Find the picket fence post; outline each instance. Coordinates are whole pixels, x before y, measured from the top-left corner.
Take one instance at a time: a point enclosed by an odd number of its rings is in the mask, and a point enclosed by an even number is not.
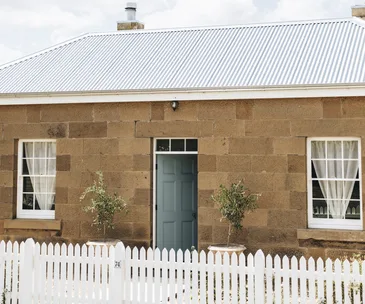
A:
[[[27,239],[25,243],[22,247],[23,249],[21,253],[20,264],[20,269],[19,292],[19,296],[20,304],[32,303],[32,298],[34,286],[34,261],[35,247],[35,243],[33,239]]]
[[[255,255],[255,303],[265,303],[265,258],[264,254],[262,250],[258,250]]]
[[[110,251],[115,253],[110,256],[111,260],[111,269],[109,269],[110,273],[110,284],[109,299],[109,303],[121,303],[124,296],[124,291],[125,263],[125,248],[123,242],[118,242],[114,249]]]

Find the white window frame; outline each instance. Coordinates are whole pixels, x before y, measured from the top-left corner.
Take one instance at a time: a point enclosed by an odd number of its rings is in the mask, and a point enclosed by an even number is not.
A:
[[[360,138],[354,137],[312,137],[307,139],[307,183],[308,195],[307,199],[308,203],[308,228],[336,229],[349,230],[363,230],[363,218],[362,195],[362,180],[361,147],[361,143]],[[360,218],[359,220],[345,219],[327,219],[313,218],[313,203],[312,196],[313,198],[312,179],[312,160],[311,145],[312,141],[358,141],[358,150],[359,172],[359,176]]]
[[[17,199],[17,218],[22,219],[55,219],[55,210],[22,210],[23,192],[23,173],[22,175],[23,169],[23,147],[24,143],[31,142],[35,143],[36,142],[57,142],[53,139],[25,139],[23,140],[19,140],[18,145],[18,166]]]

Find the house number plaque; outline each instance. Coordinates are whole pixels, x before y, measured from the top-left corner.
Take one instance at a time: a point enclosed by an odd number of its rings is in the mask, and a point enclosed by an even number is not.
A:
[[[117,261],[114,261],[115,265],[114,263],[115,266],[113,267],[117,268],[121,268],[121,260]]]

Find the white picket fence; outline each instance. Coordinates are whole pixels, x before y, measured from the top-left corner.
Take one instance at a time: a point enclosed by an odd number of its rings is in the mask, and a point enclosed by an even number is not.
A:
[[[96,247],[36,244],[30,239],[23,243],[0,243],[0,304],[59,303],[223,303],[276,303],[361,303],[365,297],[365,260],[361,265],[357,262],[322,260],[287,258],[265,256],[261,250],[254,255],[232,256],[208,253],[173,251],[145,249],[125,248],[121,242],[115,247]]]

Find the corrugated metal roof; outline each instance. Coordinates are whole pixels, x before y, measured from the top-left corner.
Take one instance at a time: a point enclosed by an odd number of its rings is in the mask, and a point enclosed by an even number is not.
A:
[[[83,92],[188,89],[209,89],[309,85],[355,84],[365,83],[365,22],[356,18],[327,20],[204,28],[161,30],[143,30],[93,34],[88,34],[41,52],[0,67],[0,94],[66,92]]]

